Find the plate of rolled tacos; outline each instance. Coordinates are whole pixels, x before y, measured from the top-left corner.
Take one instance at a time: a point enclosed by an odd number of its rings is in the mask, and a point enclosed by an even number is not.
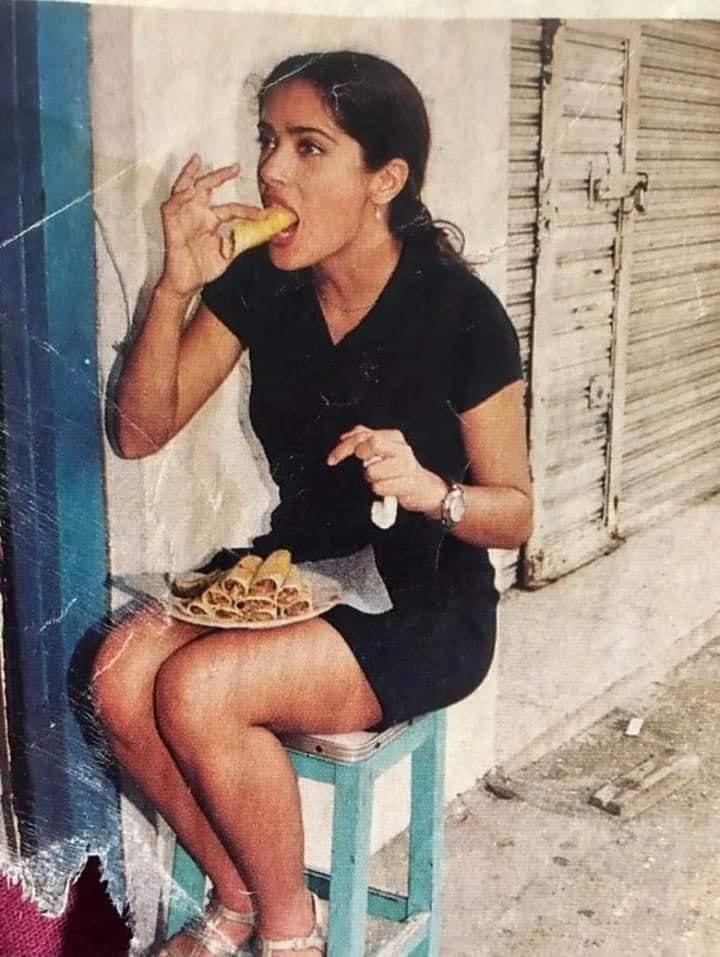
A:
[[[180,620],[222,628],[262,628],[275,627],[316,617],[340,602],[341,597],[337,583],[315,572],[303,570],[293,563],[291,553],[285,549],[278,549],[265,558],[252,554],[246,555],[230,568],[206,573],[192,572],[169,579],[170,593],[167,604],[169,613]]]

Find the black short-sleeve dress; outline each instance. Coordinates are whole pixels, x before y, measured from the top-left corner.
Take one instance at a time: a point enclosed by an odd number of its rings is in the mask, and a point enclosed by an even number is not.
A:
[[[249,414],[279,490],[280,501],[271,518],[271,532],[255,539],[251,549],[261,555],[280,547],[290,549],[296,562],[349,555],[370,544],[394,608],[374,616],[340,604],[323,615],[349,644],[383,708],[382,728],[458,701],[476,689],[487,673],[493,658],[497,596],[487,550],[460,541],[435,521],[400,508],[395,526],[381,531],[370,522],[372,496],[360,462],[354,457],[332,468],[325,461],[342,433],[357,425],[401,430],[423,466],[450,480],[463,481],[468,470],[458,416],[522,376],[517,336],[502,306],[487,286],[460,265],[406,243],[396,269],[376,303],[358,326],[333,345],[308,272],[277,271],[263,247],[244,254],[202,292],[203,303],[249,348],[252,376]],[[233,564],[240,550],[222,550],[205,568]]]

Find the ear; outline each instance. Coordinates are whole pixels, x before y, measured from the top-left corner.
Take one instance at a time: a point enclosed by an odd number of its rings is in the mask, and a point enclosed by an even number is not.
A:
[[[370,191],[371,200],[378,206],[389,204],[402,190],[406,183],[409,175],[409,167],[406,161],[400,158],[395,158],[390,160],[373,175]]]

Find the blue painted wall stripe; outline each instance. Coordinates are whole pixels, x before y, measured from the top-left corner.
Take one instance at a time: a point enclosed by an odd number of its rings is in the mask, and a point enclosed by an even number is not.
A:
[[[14,2],[0,5],[1,53],[0,100],[11,119],[12,141],[3,147],[2,169],[11,172],[12,190],[0,192],[0,243],[70,203],[69,208],[0,250],[1,363],[4,401],[6,510],[10,519],[10,570],[14,626],[7,639],[12,681],[20,683],[13,697],[23,707],[14,729],[21,729],[32,817],[25,830],[43,848],[61,842],[68,872],[83,864],[87,849],[109,850],[115,896],[120,881],[117,794],[89,752],[68,702],[68,672],[79,641],[107,613],[106,577],[107,573],[102,434],[96,346],[95,285],[90,114],[88,83],[89,45],[89,8],[78,4]]]
[[[36,345],[45,339],[45,305],[43,275],[44,243],[43,231],[37,230],[2,250],[0,269],[0,293],[3,303],[3,379],[6,464],[6,496],[11,528],[9,549],[15,596],[10,608],[16,624],[16,634],[8,634],[8,656],[11,672],[10,700],[21,704],[23,742],[40,748],[42,740],[26,724],[25,715],[32,715],[32,724],[47,728],[51,723],[45,655],[27,653],[54,606],[55,578],[44,575],[40,555],[54,553],[53,498],[46,479],[51,470],[41,468],[39,458],[42,453],[46,460],[53,451],[48,446],[47,404],[33,388],[33,383],[48,378],[48,355]],[[42,191],[39,164],[40,147],[37,111],[36,29],[32,4],[4,6],[2,15],[7,18],[9,48],[4,75],[3,102],[7,104],[11,134],[8,144],[8,191],[3,197],[1,225],[3,237],[11,237],[43,216]],[[27,749],[25,765],[38,782],[38,773]],[[18,732],[18,723],[11,723],[11,731]]]

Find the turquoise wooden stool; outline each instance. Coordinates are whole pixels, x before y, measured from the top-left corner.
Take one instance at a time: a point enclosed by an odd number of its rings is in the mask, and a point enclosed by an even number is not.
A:
[[[397,923],[395,935],[374,952],[377,957],[437,957],[439,950],[445,724],[445,712],[436,712],[384,731],[339,735],[296,735],[283,737],[298,776],[334,785],[334,799],[331,853],[331,874],[308,869],[307,881],[312,890],[329,901],[329,924],[328,957],[364,957],[368,914]],[[411,808],[407,892],[404,896],[369,886],[368,876],[373,789],[375,780],[407,755],[411,755]],[[166,933],[172,935],[195,913],[205,894],[205,876],[178,842],[175,853]]]

